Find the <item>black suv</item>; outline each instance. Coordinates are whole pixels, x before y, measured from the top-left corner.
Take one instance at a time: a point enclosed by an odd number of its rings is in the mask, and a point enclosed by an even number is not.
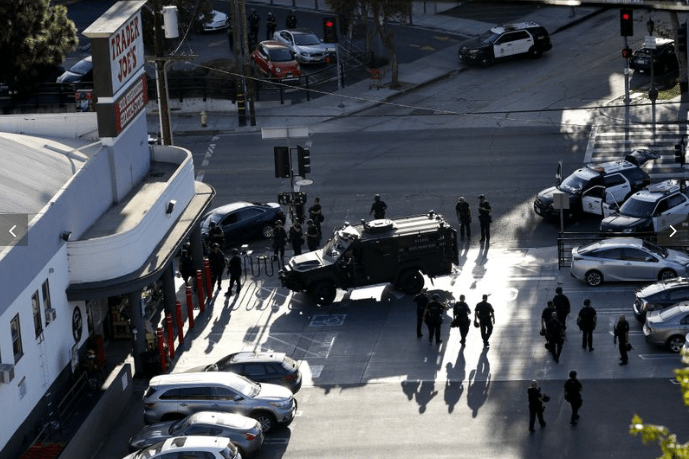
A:
[[[661,76],[671,72],[677,72],[679,67],[677,56],[675,52],[674,40],[659,37],[655,37],[656,46],[655,50],[647,48],[645,44],[635,50],[629,64],[630,68],[640,73],[651,74],[651,59],[654,63],[654,75]]]
[[[634,316],[640,322],[644,324],[647,312],[666,308],[674,305],[680,302],[689,300],[689,278],[678,277],[654,283],[646,286],[636,291],[636,298],[633,307]]]
[[[568,216],[576,216],[589,211],[582,208],[582,196],[586,191],[598,186],[604,187],[606,195],[619,204],[634,192],[642,189],[650,183],[650,176],[637,165],[627,160],[618,160],[588,166],[578,169],[559,184],[539,192],[534,202],[534,211],[539,215],[545,218],[555,218],[560,212],[553,207],[553,194],[558,191],[566,193],[569,197],[569,205]],[[589,213],[601,214],[596,211]]]
[[[215,363],[203,367],[191,368],[188,372],[221,371],[232,372],[250,379],[255,382],[280,385],[289,389],[294,393],[298,392],[302,384],[302,376],[297,362],[289,357],[285,353],[275,352],[239,352],[227,355]]]
[[[477,38],[461,43],[458,53],[458,58],[461,62],[476,63],[484,67],[488,67],[497,59],[527,54],[533,58],[541,57],[542,53],[552,48],[549,34],[545,28],[534,22],[525,22],[520,23],[495,26]]]

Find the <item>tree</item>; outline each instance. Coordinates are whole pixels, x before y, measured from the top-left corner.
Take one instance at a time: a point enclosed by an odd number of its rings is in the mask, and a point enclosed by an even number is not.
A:
[[[679,82],[682,99],[684,99],[689,88],[689,80],[687,72],[686,35],[683,39],[686,41],[683,45],[684,51],[680,51],[680,38],[678,31],[680,26],[677,11],[670,11],[669,15],[672,28],[675,49],[675,53],[678,59],[679,69]]]
[[[78,43],[76,26],[67,16],[67,9],[62,5],[50,5],[50,0],[33,0],[29,1],[0,1],[0,16],[2,24],[0,28],[0,62],[4,62],[0,69],[0,82],[5,82],[14,90],[23,91],[42,78],[40,73],[46,69],[59,65],[63,62],[66,54],[74,49]]]
[[[681,444],[679,444],[676,435],[671,433],[666,427],[658,425],[648,424],[644,424],[641,418],[636,414],[632,419],[630,427],[630,434],[636,436],[640,436],[644,444],[653,443],[657,443],[661,450],[662,454],[658,459],[689,459],[689,442]],[[675,370],[676,378],[680,385],[683,396],[683,401],[686,406],[689,406],[689,367]],[[685,365],[689,365],[689,354],[684,354],[682,361]]]

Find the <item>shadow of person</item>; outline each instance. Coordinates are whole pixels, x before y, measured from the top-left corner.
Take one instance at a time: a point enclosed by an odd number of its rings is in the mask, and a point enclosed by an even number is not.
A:
[[[423,381],[420,385],[418,390],[415,395],[416,396],[416,400],[419,406],[419,413],[425,413],[428,403],[439,393],[435,388],[435,381]]]
[[[484,404],[487,399],[490,383],[491,376],[490,371],[490,364],[487,357],[488,348],[484,347],[477,363],[476,369],[471,371],[469,378],[469,385],[467,391],[467,405],[472,411],[472,417],[477,417],[479,408]]]
[[[464,348],[462,347],[459,352],[457,362],[453,365],[452,363],[448,362],[446,366],[447,377],[445,386],[444,397],[446,403],[448,407],[448,413],[452,413],[464,390],[465,364],[465,359],[463,354]]]
[[[401,382],[402,389],[410,402],[413,399],[418,390],[420,384],[420,380],[408,380]]]

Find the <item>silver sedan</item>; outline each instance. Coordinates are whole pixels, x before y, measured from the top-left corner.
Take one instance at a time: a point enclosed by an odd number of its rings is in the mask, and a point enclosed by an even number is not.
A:
[[[606,281],[647,281],[664,280],[688,274],[689,262],[689,256],[679,251],[663,248],[638,238],[619,237],[600,241],[573,249],[572,256],[571,275],[576,278],[582,280],[591,286],[597,286]]]
[[[681,351],[684,344],[687,333],[689,333],[689,302],[681,302],[674,306],[663,310],[653,311],[648,312],[645,323],[643,327],[643,332],[648,343],[667,347],[671,351],[677,353]]]

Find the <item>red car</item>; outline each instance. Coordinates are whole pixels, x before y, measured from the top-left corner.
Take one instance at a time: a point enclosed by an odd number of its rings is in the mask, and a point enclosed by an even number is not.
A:
[[[285,82],[298,82],[301,76],[301,70],[299,65],[292,55],[288,47],[276,41],[264,41],[258,44],[257,48],[253,51],[251,56],[257,69],[262,73],[269,78]]]

